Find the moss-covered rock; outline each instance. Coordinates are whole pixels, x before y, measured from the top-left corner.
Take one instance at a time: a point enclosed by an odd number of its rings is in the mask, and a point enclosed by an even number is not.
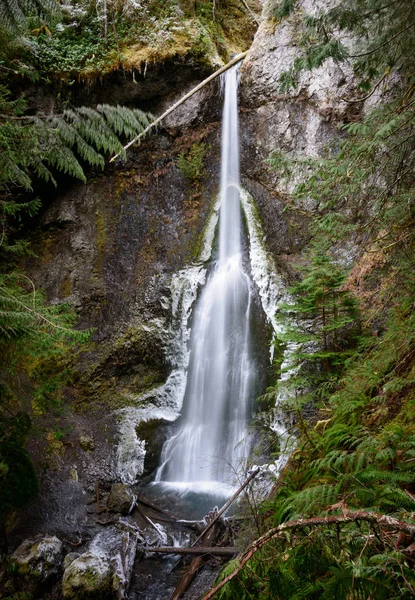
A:
[[[107,557],[90,552],[86,552],[71,562],[67,569],[65,570],[62,583],[62,593],[64,598],[68,600],[104,600],[111,597],[112,571],[110,562]]]
[[[25,541],[16,549],[11,558],[11,562],[17,570],[18,574],[23,577],[29,582],[37,583],[44,582],[59,573],[63,558],[63,549],[62,542],[55,536],[45,536],[39,535]]]
[[[107,505],[109,510],[113,512],[120,513],[125,515],[129,514],[132,510],[136,502],[137,497],[126,484],[120,483],[116,483],[112,485],[110,494],[108,498]]]
[[[135,557],[137,542],[140,537],[137,529],[124,522],[119,522],[116,526],[108,528],[91,539],[85,552],[81,555],[69,554],[66,559],[67,563],[62,582],[62,593],[64,600],[107,600],[111,599],[126,600]]]

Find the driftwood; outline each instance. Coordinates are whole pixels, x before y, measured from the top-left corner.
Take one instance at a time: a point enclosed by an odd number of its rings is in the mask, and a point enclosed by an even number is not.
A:
[[[216,514],[214,518],[208,524],[201,533],[192,544],[191,547],[196,546],[208,532],[210,529],[226,511],[236,499],[240,494],[260,471],[259,467],[252,472],[244,482],[233,495],[225,504]],[[179,565],[181,561],[181,557],[173,567],[170,572],[174,571]]]
[[[136,509],[137,511],[143,519],[149,523],[152,528],[156,531],[159,536],[160,536],[160,531],[150,518],[139,508],[137,504],[136,505]]]
[[[155,127],[164,119],[183,103],[211,81],[230,68],[245,58],[247,51],[238,55],[199,84],[174,104],[160,116],[147,126],[143,131],[127,144],[123,147],[123,151],[125,151],[130,147],[135,144],[154,127]],[[110,163],[114,161],[124,152],[120,152],[110,159]]]
[[[148,552],[168,554],[175,554],[188,555],[203,556],[207,555],[222,556],[233,557],[237,552],[237,547],[222,547],[218,546],[214,547],[201,546],[189,547],[169,547],[160,547],[142,548],[142,552]]]
[[[203,564],[204,557],[199,555],[193,559],[185,573],[170,598],[170,600],[179,600],[187,590],[194,578],[196,574]],[[212,546],[219,532],[219,524],[214,516],[210,528],[206,528],[205,532],[202,536],[202,544],[206,547]]]
[[[226,511],[232,504],[240,494],[254,478],[260,471],[259,467],[255,470],[254,470],[244,482],[232,496],[218,512],[214,518],[206,527],[202,532],[198,538],[193,542],[192,546],[196,545],[215,523]]]
[[[200,541],[200,546],[211,546],[219,530],[218,520],[227,510],[240,494],[249,484],[260,471],[260,467],[253,471],[239,488],[217,513],[213,513],[206,527],[193,543],[190,548],[195,548]],[[203,563],[203,556],[197,556],[191,563],[189,568],[176,588],[170,600],[178,600],[185,592]],[[181,557],[174,567],[176,569],[181,559]],[[206,552],[206,554],[213,554],[213,552]]]
[[[301,527],[314,527],[345,524],[360,521],[364,521],[373,525],[384,526],[394,530],[407,533],[414,537],[415,535],[415,525],[408,523],[386,515],[358,511],[345,513],[343,515],[294,520],[280,525],[270,530],[251,544],[239,559],[239,563],[235,570],[222,580],[222,582],[210,590],[203,598],[203,600],[208,600],[213,597],[220,589],[235,577],[252,557],[257,552],[271,540],[283,536],[284,531]]]
[[[139,503],[155,511],[168,517],[170,519],[169,520],[178,522],[179,521],[178,517],[177,517],[171,513],[161,508],[155,504],[149,501],[148,499],[138,495],[137,499],[137,503]]]
[[[96,518],[95,523],[102,525],[102,526],[111,525],[117,522],[118,521],[114,518],[111,518],[104,521],[97,519]]]

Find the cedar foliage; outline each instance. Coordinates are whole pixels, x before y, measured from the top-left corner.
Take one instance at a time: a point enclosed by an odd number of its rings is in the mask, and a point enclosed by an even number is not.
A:
[[[34,16],[48,17],[59,14],[59,6],[55,0],[3,0],[0,4],[0,28],[8,32],[15,34],[25,30],[28,16]]]

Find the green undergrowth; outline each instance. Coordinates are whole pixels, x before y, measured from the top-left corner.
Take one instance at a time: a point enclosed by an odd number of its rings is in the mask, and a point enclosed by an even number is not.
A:
[[[115,69],[147,69],[147,64],[181,60],[210,65],[216,63],[219,57],[227,61],[231,52],[244,51],[252,39],[256,26],[253,16],[247,8],[258,12],[258,4],[252,0],[248,3],[238,0],[214,3],[205,1],[189,2],[174,0],[167,1],[151,0],[117,2],[109,0],[105,3],[96,3],[89,0],[79,0],[64,8],[53,24],[33,23],[31,43],[36,46],[37,68],[43,77],[63,80],[69,82],[77,78],[87,80],[101,77]]]
[[[321,525],[299,525],[268,543],[252,557],[242,572],[218,593],[218,598],[344,599],[355,598],[413,598],[415,589],[413,537],[392,528],[360,521],[336,525],[335,518],[357,511],[391,516],[406,523],[415,524],[415,426],[413,415],[415,400],[415,320],[413,314],[415,295],[412,284],[406,285],[402,281],[399,293],[387,312],[382,333],[369,336],[348,360],[335,385],[336,389],[314,404],[313,416],[305,423],[297,421],[298,444],[275,488],[271,497],[262,507],[262,531],[300,519],[322,517]],[[222,573],[221,578],[232,572],[239,563],[231,563]],[[326,518],[335,522],[324,523]]]
[[[281,307],[279,317],[286,328],[281,340],[293,344],[294,371],[268,392],[268,397],[282,391],[286,410],[292,414],[297,445],[261,512],[263,541],[252,526],[251,538],[258,537],[243,554],[224,569],[219,579],[231,578],[214,596],[221,599],[397,600],[415,598],[415,423],[413,414],[415,399],[415,335],[414,234],[415,196],[412,177],[415,163],[414,109],[415,85],[412,56],[415,46],[415,6],[406,0],[387,3],[377,0],[332,2],[325,12],[308,14],[297,1],[270,1],[277,24],[286,17],[295,28],[298,53],[290,69],[280,77],[282,93],[297,85],[302,72],[321,67],[329,57],[339,64],[347,56],[355,74],[347,99],[351,106],[335,140],[317,157],[302,159],[276,148],[267,165],[281,180],[298,182],[287,202],[287,210],[309,206],[311,242],[300,258],[297,280],[291,287],[291,300]]]

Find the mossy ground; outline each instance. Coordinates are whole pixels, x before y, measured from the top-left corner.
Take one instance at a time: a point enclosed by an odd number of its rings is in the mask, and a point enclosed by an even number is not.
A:
[[[134,10],[129,10],[121,5],[113,6],[107,15],[101,14],[99,9],[93,11],[92,6],[79,4],[71,10],[64,10],[59,25],[46,30],[37,27],[32,31],[33,43],[37,45],[40,71],[46,79],[54,78],[69,83],[75,80],[91,81],[117,70],[131,70],[146,71],[150,65],[175,61],[210,66],[216,65],[222,60],[226,62],[232,53],[238,53],[248,48],[256,28],[254,13],[259,14],[261,5],[255,0],[249,1],[251,11],[247,9],[247,3],[240,0],[215,3],[204,1],[191,2],[174,0],[163,2],[148,0]],[[80,8],[83,12],[80,19],[78,14]]]

